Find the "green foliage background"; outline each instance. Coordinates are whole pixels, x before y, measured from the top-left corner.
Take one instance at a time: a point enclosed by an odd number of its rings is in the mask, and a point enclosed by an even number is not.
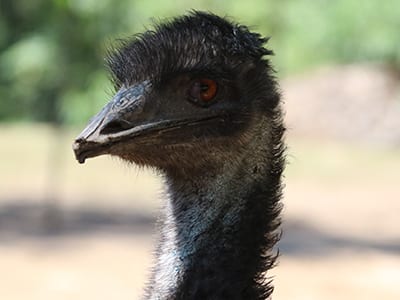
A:
[[[322,64],[336,64],[371,61],[389,64],[396,68],[400,68],[400,1],[396,0],[263,0],[232,1],[222,0],[185,1],[121,0],[1,0],[0,5],[0,121],[42,121],[60,124],[73,124],[82,122],[106,102],[111,90],[103,64],[103,56],[115,38],[126,38],[150,25],[153,20],[157,21],[195,9],[205,10],[228,16],[237,21],[245,24],[267,36],[273,36],[268,46],[276,52],[273,62],[281,76],[315,67]]]

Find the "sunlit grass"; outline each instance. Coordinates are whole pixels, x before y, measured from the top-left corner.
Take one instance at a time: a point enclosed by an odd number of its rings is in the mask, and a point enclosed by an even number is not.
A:
[[[339,181],[362,182],[374,180],[378,182],[388,180],[388,181],[395,180],[400,168],[400,150],[393,148],[387,148],[376,145],[344,143],[330,141],[293,138],[289,138],[288,143],[288,165],[287,172],[288,176],[318,179],[322,181]]]

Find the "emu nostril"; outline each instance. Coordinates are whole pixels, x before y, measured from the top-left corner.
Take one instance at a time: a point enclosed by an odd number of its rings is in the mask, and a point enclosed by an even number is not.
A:
[[[110,134],[120,132],[130,128],[130,123],[122,120],[113,120],[104,126],[104,127],[100,132],[100,134]]]

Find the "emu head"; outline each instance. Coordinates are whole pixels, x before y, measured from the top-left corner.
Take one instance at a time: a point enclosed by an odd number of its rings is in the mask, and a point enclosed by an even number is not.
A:
[[[273,53],[262,46],[267,41],[258,34],[249,32],[246,27],[237,25],[211,14],[199,12],[194,12],[186,16],[175,19],[162,25],[156,25],[155,29],[136,36],[132,40],[124,42],[118,49],[111,52],[107,60],[117,92],[112,100],[92,119],[75,141],[73,147],[78,161],[82,163],[88,158],[104,154],[111,154],[140,165],[150,165],[166,171],[181,170],[192,173],[205,167],[210,168],[218,167],[232,159],[243,149],[252,137],[249,133],[260,122],[267,118],[273,119],[279,102],[279,97],[269,64],[263,57]]]

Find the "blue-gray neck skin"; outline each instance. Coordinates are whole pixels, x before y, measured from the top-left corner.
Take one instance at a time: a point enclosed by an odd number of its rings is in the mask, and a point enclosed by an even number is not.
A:
[[[146,294],[146,299],[266,299],[271,293],[273,289],[265,274],[268,269],[272,267],[276,258],[276,252],[272,248],[279,239],[281,185],[280,181],[283,168],[283,156],[284,148],[282,141],[283,128],[276,130],[273,136],[260,126],[260,130],[254,130],[247,148],[235,161],[229,161],[216,173],[204,171],[204,173],[193,178],[178,178],[170,176],[166,178],[169,198],[165,206],[163,218],[160,225],[161,233],[153,275]]]

